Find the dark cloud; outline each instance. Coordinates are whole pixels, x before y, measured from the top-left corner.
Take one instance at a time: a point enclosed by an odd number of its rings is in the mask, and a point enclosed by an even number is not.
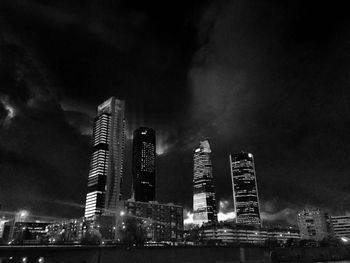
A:
[[[0,199],[4,209],[13,210],[24,208],[30,209],[34,213],[55,215],[59,216],[80,215],[81,209],[61,213],[62,207],[59,206],[59,201],[72,201],[81,203],[83,199],[81,193],[85,191],[86,185],[89,145],[88,139],[83,137],[76,128],[70,125],[67,121],[57,99],[49,89],[50,83],[46,81],[44,76],[27,50],[17,43],[12,43],[2,39],[1,44],[1,76],[2,86],[0,95],[3,108],[7,109],[7,113],[0,130],[1,184]]]
[[[350,95],[346,87],[350,81],[347,71],[349,64],[348,33],[343,32],[342,17],[325,21],[324,16],[336,17],[341,9],[327,8],[321,5],[316,5],[318,13],[314,15],[313,6],[289,3],[278,4],[273,1],[258,2],[232,1],[215,8],[209,6],[203,17],[204,22],[199,23],[199,37],[203,44],[195,56],[194,65],[190,73],[191,84],[193,96],[193,116],[203,125],[199,125],[213,140],[215,153],[214,162],[218,176],[218,184],[223,192],[229,192],[229,184],[228,153],[241,150],[252,151],[255,156],[260,196],[264,200],[280,199],[280,205],[287,201],[302,207],[305,201],[340,211],[348,202],[347,194],[342,185],[348,185],[347,172],[350,168],[346,161],[346,156],[349,151],[350,138],[347,134],[347,127],[350,117],[347,101]]]
[[[278,219],[284,216],[293,222],[290,214],[307,204],[318,206],[338,212],[345,211],[350,202],[347,190],[350,185],[347,175],[350,168],[347,159],[350,151],[349,122],[349,22],[342,6],[309,1],[228,1],[177,3],[166,3],[127,1],[32,1],[13,1],[0,2],[1,17],[0,108],[0,149],[4,163],[2,188],[10,182],[24,182],[10,185],[17,194],[10,198],[9,191],[1,192],[1,202],[14,208],[27,203],[34,209],[51,211],[49,205],[38,206],[36,200],[47,198],[77,205],[84,203],[89,151],[89,135],[96,106],[111,95],[127,100],[128,136],[126,174],[130,176],[131,140],[132,129],[143,124],[157,129],[158,140],[158,197],[160,201],[179,203],[191,208],[192,194],[192,150],[202,138],[209,138],[211,144],[217,199],[232,201],[231,185],[228,154],[242,150],[253,152],[255,158],[259,190],[265,217]],[[34,197],[24,202],[23,195],[29,193]]]

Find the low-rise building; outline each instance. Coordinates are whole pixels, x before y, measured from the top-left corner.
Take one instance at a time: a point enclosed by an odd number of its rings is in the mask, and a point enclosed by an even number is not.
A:
[[[275,240],[282,245],[286,243],[288,239],[299,240],[300,238],[299,232],[297,229],[289,227],[272,227],[266,228],[249,225],[244,225],[225,223],[220,223],[218,224],[205,224],[201,227],[200,232],[200,236],[202,243],[211,242],[214,240],[221,243],[232,244],[264,244],[265,240],[271,239]]]
[[[183,231],[183,207],[169,203],[170,204],[162,204],[155,201],[147,202],[142,202],[127,200],[129,201],[120,201],[118,204],[118,224],[122,225],[127,218],[137,218],[143,223],[142,227],[145,229],[148,241],[149,240],[157,242],[166,241],[182,241]]]
[[[346,215],[342,216],[331,216],[331,225],[332,233],[335,237],[342,238],[349,238],[350,240],[350,216]]]
[[[328,214],[323,211],[319,209],[309,208],[310,209],[305,209],[299,212],[297,219],[298,225],[300,232],[301,239],[309,239],[319,241],[329,236],[330,234],[330,230],[329,219]]]

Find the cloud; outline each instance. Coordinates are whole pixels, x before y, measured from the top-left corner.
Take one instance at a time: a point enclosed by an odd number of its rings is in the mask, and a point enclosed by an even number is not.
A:
[[[88,160],[88,150],[89,140],[81,135],[79,131],[66,120],[65,115],[59,104],[59,100],[49,88],[51,86],[40,68],[38,68],[33,56],[19,43],[7,41],[3,39],[0,43],[0,56],[3,58],[0,63],[1,99],[1,105],[7,112],[5,119],[6,125],[0,128],[1,183],[0,200],[4,209],[9,210],[17,210],[26,208],[34,214],[59,215],[58,211],[62,211],[60,202],[71,202],[82,203],[86,185],[86,176]],[[79,216],[82,209],[72,209],[68,208],[59,216]],[[38,200],[46,200],[46,203]]]

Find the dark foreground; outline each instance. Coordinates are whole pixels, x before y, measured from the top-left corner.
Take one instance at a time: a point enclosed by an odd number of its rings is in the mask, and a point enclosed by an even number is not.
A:
[[[246,262],[309,262],[350,260],[350,253],[348,248],[279,248],[273,249],[261,247],[220,247],[216,246],[210,247],[151,247],[117,246],[57,246],[45,247],[41,246],[23,247],[15,247],[0,247],[0,263],[15,262],[28,263],[32,262],[43,263],[129,263],[178,263],[223,263]]]

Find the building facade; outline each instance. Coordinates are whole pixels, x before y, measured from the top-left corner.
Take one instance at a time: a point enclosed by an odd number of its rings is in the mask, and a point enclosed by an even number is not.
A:
[[[299,240],[300,238],[299,230],[290,227],[288,228],[265,228],[257,227],[253,225],[235,225],[223,222],[218,224],[203,224],[200,230],[202,239],[202,242],[206,243],[214,240],[221,243],[232,244],[253,244],[262,245],[266,241],[270,239],[274,239],[280,244],[286,244],[288,239]]]
[[[346,215],[342,216],[331,216],[330,220],[331,222],[331,226],[332,232],[335,237],[342,238],[349,238],[350,240],[350,216]]]
[[[327,214],[321,210],[309,208],[310,209],[305,209],[299,212],[297,217],[297,221],[298,225],[300,231],[301,239],[309,239],[319,241],[329,236],[330,232],[329,231],[329,218]]]
[[[154,130],[146,127],[140,127],[134,131],[133,136],[133,160],[132,164],[133,180],[133,194],[135,201],[146,202],[155,201],[155,197],[156,193],[155,189],[156,179],[156,135]]]
[[[112,97],[97,107],[97,116],[94,121],[92,141],[92,152],[89,170],[88,185],[88,189],[86,198],[85,217],[89,217],[115,211],[117,201],[122,200],[123,196],[122,190],[123,170],[125,139],[125,102]]]
[[[210,156],[211,152],[210,145],[207,139],[206,141],[201,141],[199,146],[194,151],[194,167],[193,190],[193,202],[194,224],[200,225],[204,223],[211,222],[216,222],[217,220],[216,200],[215,195],[213,178],[212,165]]]
[[[119,214],[117,225],[123,225],[128,218],[136,218],[142,223],[142,227],[146,232],[147,240],[156,242],[169,241],[182,241],[183,233],[183,207],[172,204],[161,204],[157,202],[140,202],[127,200],[119,202],[118,210]]]
[[[261,225],[260,210],[257,184],[254,161],[253,155],[250,153],[241,152],[239,153],[229,155],[230,161],[231,174],[233,193],[233,198],[235,207],[236,217],[236,223],[239,224],[257,225]]]

